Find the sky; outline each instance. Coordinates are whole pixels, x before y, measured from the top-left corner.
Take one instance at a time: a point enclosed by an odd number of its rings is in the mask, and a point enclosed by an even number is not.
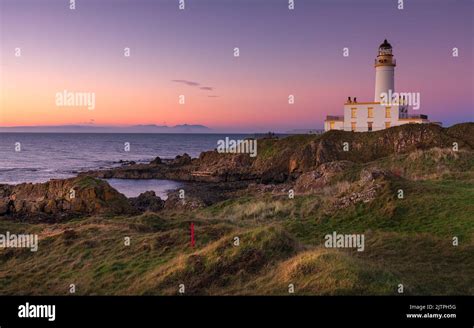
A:
[[[421,108],[416,112],[447,125],[474,120],[473,52],[473,24],[474,2],[470,0],[404,0],[404,10],[397,9],[398,0],[295,0],[295,10],[288,10],[288,0],[185,0],[185,10],[178,10],[179,0],[76,0],[76,10],[69,10],[69,0],[0,0],[0,126],[69,125],[120,125],[153,124],[161,125],[200,124],[218,131],[239,132],[284,131],[322,128],[325,116],[342,114],[344,102],[348,96],[357,97],[358,101],[373,101],[375,73],[373,63],[379,46],[386,37],[392,45],[397,64],[395,71],[395,87],[398,92],[420,92]],[[56,94],[64,92],[86,92],[95,94],[95,107],[92,111],[84,106],[56,106]],[[288,104],[288,95],[294,95],[295,104]],[[459,49],[458,58],[451,55],[454,47]],[[130,48],[130,57],[124,56],[124,48]],[[343,57],[344,47],[349,48],[349,56]],[[181,94],[185,96],[185,104],[179,104]],[[238,58],[233,55],[236,46],[240,53]],[[16,56],[16,48],[20,48],[22,56]]]

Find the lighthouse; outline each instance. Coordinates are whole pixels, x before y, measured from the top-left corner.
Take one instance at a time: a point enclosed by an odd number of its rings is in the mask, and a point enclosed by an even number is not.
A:
[[[392,51],[392,47],[385,38],[383,43],[379,47],[378,54],[375,60],[376,77],[375,82],[375,92],[374,101],[378,103],[381,99],[381,93],[390,94],[395,93],[394,73],[396,62],[393,56]]]
[[[400,92],[398,100],[403,100],[403,102],[392,102],[395,93],[394,86],[394,71],[396,63],[392,53],[392,47],[385,38],[383,43],[379,46],[378,53],[374,65],[376,70],[375,89],[374,101],[368,102],[362,101],[353,95],[348,97],[344,105],[344,115],[328,115],[324,122],[324,131],[337,130],[360,132],[375,131],[385,129],[404,124],[429,123],[428,116],[423,114],[409,114],[408,110],[410,106],[409,102],[405,102],[405,97]]]

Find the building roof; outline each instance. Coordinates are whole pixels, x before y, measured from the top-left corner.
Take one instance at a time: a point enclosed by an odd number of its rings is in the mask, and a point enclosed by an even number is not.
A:
[[[376,105],[381,104],[381,102],[345,102],[344,105]],[[389,106],[388,104],[387,106]]]
[[[392,47],[390,43],[389,44],[386,38],[383,43],[379,46],[379,48],[386,49],[392,49]]]

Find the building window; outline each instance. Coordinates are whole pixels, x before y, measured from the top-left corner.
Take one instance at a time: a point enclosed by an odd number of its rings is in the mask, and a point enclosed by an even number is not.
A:
[[[330,130],[333,130],[334,128],[334,123],[332,120],[330,123]]]
[[[385,113],[385,117],[387,118],[391,118],[391,107],[386,107]]]
[[[373,118],[373,108],[372,107],[368,107],[368,118]]]
[[[385,122],[385,128],[390,128],[391,124],[390,122]]]
[[[351,131],[353,131],[353,133],[356,129],[356,123],[355,122],[351,122]]]
[[[368,131],[372,131],[373,126],[373,122],[368,122]]]
[[[357,108],[351,108],[351,118],[356,118],[356,116]]]

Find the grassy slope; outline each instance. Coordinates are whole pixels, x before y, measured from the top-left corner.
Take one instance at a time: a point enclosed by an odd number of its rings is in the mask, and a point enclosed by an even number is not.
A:
[[[1,231],[21,232],[33,230],[40,233],[42,239],[37,254],[25,250],[3,250],[0,259],[0,293],[5,294],[67,294],[69,284],[75,283],[79,294],[175,294],[179,283],[185,283],[188,294],[285,294],[290,283],[294,283],[299,294],[394,294],[398,283],[403,283],[407,294],[474,294],[474,240],[473,236],[474,182],[447,180],[415,182],[402,180],[397,184],[388,186],[379,196],[379,201],[355,206],[333,213],[324,213],[325,196],[298,196],[293,200],[280,196],[267,195],[257,200],[247,197],[218,204],[191,214],[168,212],[148,214],[130,218],[89,218],[56,225],[29,225],[4,221],[0,222]],[[366,233],[366,252],[331,250],[323,248],[324,235],[333,231],[344,233]],[[189,247],[189,222],[195,222],[197,241],[195,250]],[[405,190],[405,199],[399,200],[392,195],[399,187]],[[459,236],[460,246],[454,247],[451,243],[452,236]],[[241,246],[236,247],[232,245],[234,235],[240,237]],[[124,236],[131,236],[131,246],[123,246]],[[75,233],[63,232],[71,228]]]
[[[293,199],[280,195],[251,195],[222,202],[207,208],[191,212],[165,211],[130,217],[91,217],[55,224],[31,224],[0,220],[0,232],[37,233],[41,236],[38,253],[17,249],[0,249],[0,294],[52,294],[67,295],[70,283],[76,284],[78,294],[176,294],[180,283],[186,284],[186,294],[288,294],[288,284],[294,284],[297,294],[333,295],[348,294],[396,294],[398,284],[403,283],[407,294],[474,294],[474,153],[461,151],[457,153],[440,149],[433,149],[429,151],[386,157],[370,163],[359,164],[333,178],[334,185],[314,195],[298,195]],[[357,180],[362,169],[371,167],[387,168],[400,176],[386,182],[374,201],[335,211],[331,206],[335,190],[351,181]],[[334,231],[341,233],[364,233],[366,240],[365,252],[323,248],[324,236]],[[319,136],[294,136],[277,145],[284,148],[290,147],[292,142],[307,144]],[[196,226],[196,247],[191,249],[189,239],[191,221]],[[269,145],[261,157],[272,157],[280,148],[272,149],[273,140],[268,140]],[[404,189],[405,199],[396,198],[397,189]],[[458,236],[460,245],[456,247],[451,244],[453,236]],[[240,237],[240,247],[233,246],[234,236]],[[124,237],[131,237],[131,246],[124,246]]]

